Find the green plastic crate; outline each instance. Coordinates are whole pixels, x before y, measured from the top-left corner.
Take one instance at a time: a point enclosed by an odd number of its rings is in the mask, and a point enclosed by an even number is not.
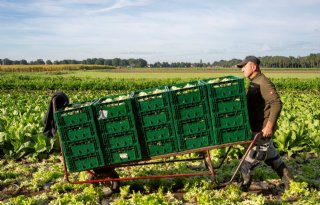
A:
[[[215,143],[219,145],[221,144],[237,142],[243,141],[252,140],[252,134],[250,130],[250,127],[245,125],[246,126],[232,127],[234,128],[224,129],[219,129],[215,130],[216,132],[216,134]]]
[[[162,109],[152,112],[143,113],[138,114],[139,122],[140,122],[142,127],[159,126],[164,125],[173,121],[172,119],[172,115],[171,114],[170,109]]]
[[[184,121],[178,122],[176,122],[176,131],[177,141],[179,148],[180,151],[184,151],[190,149],[199,148],[211,145],[213,140],[212,123],[210,117],[203,117],[205,118],[201,118]]]
[[[248,115],[247,114],[245,110],[239,110],[239,111],[228,113],[220,114],[216,115],[212,115],[213,124],[215,129],[221,129],[228,128],[237,127],[245,125],[249,125]]]
[[[100,152],[95,152],[97,153],[92,153],[87,155],[75,157],[68,157],[64,159],[66,159],[66,163],[67,169],[69,172],[78,172],[88,170],[105,166],[104,158],[102,156]]]
[[[175,139],[175,132],[174,127],[171,123],[167,123],[167,124],[160,126],[151,127],[145,128],[143,130],[144,138],[146,142],[154,142],[171,139]]]
[[[198,133],[195,135],[191,135],[183,137],[180,138],[180,145],[179,147],[181,151],[193,149],[201,148],[205,147],[210,146],[214,143],[212,142],[213,138],[213,135],[211,131],[207,131],[202,133]]]
[[[210,104],[211,113],[218,114],[222,113],[226,113],[235,112],[241,110],[247,110],[247,101],[245,96],[243,95],[239,95],[241,96],[232,97],[227,99],[219,100],[210,99],[209,105]]]
[[[234,96],[238,96],[245,95],[244,79],[233,76],[224,76],[226,77],[208,79],[200,80],[205,83],[208,91],[209,98],[216,100],[221,99],[229,98]]]
[[[198,81],[192,81],[194,82],[182,83],[168,86],[170,92],[169,92],[172,104],[172,105],[177,106],[184,105],[184,106],[201,102],[206,99],[206,88]]]
[[[80,156],[86,155],[98,152],[101,152],[100,145],[99,141],[94,138],[90,138],[92,139],[88,139],[70,142],[62,142],[62,144],[65,156],[67,157],[71,157]]]
[[[107,134],[111,135],[115,135],[120,133],[127,132],[134,130],[136,130],[135,120],[133,108],[133,99],[132,94],[126,94],[124,95],[118,95],[108,96],[99,99],[98,103],[93,104],[94,115],[97,122],[100,134],[103,135]]]
[[[156,156],[158,153],[159,155],[171,153],[178,152],[178,149],[174,127],[175,126],[171,123],[166,123],[166,124],[159,126],[155,126],[147,127],[143,128],[142,135],[143,143],[141,144],[146,147],[146,151],[147,157]]]
[[[135,144],[139,143],[137,133],[134,131],[128,131],[130,132],[117,133],[119,134],[115,135],[102,134],[102,144],[104,149],[111,149],[118,148],[127,147],[131,145],[135,145]]]
[[[64,110],[60,110],[54,113],[54,115],[55,121],[58,127],[69,126],[71,126],[90,122],[94,121],[93,113],[92,108],[91,106],[92,102],[88,102],[86,103],[76,104],[72,104],[65,108]]]
[[[129,117],[125,117],[121,119],[113,120],[108,120],[110,119],[104,120],[98,120],[98,124],[99,128],[101,134],[105,134],[114,135],[116,134],[134,130],[136,129],[135,121],[133,115],[131,118],[131,116]]]
[[[124,147],[116,149],[106,149],[106,163],[109,165],[123,163],[137,161],[142,159],[142,155],[140,146],[138,144],[132,146]]]
[[[203,119],[209,116],[210,116],[209,109],[206,101],[202,102],[204,103],[193,104],[192,106],[172,106],[175,122],[179,122],[188,120],[197,119],[203,118]]]
[[[212,126],[209,118],[202,118],[198,119],[195,119],[187,121],[177,123],[177,134],[178,136],[193,135],[199,133],[205,132],[212,129]]]
[[[175,153],[177,149],[177,146],[173,138],[168,140],[161,140],[150,142],[147,143],[147,149],[149,156],[157,156],[166,154]]]
[[[135,91],[135,105],[137,109],[138,113],[140,113],[157,110],[162,109],[170,109],[170,106],[168,89],[166,86],[165,86],[157,88]]]
[[[70,142],[87,139],[94,138],[98,139],[98,132],[97,132],[95,124],[91,121],[92,122],[86,123],[70,126],[62,126],[58,127],[58,130],[60,134],[60,137],[61,141],[66,142]]]
[[[123,94],[107,96],[99,99],[98,101],[93,104],[93,108],[95,117],[98,120],[102,120],[109,119],[107,120],[118,118],[122,118],[128,116],[133,115],[133,93],[128,93],[130,94]]]

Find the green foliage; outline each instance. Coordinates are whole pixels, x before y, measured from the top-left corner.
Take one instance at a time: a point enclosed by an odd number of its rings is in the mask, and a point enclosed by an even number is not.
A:
[[[312,153],[319,154],[320,140],[320,102],[317,94],[311,94],[297,93],[295,94],[283,94],[282,99],[284,103],[282,112],[278,122],[279,128],[275,134],[274,141],[277,145],[279,151],[285,153],[286,153],[290,156],[303,151]]]
[[[99,196],[100,194],[96,191],[92,185],[87,187],[80,193],[65,193],[61,195],[59,195],[57,199],[54,202],[49,204],[58,204],[65,205],[69,204],[82,205],[84,204],[89,205],[99,205]]]
[[[229,185],[223,189],[216,190],[208,188],[208,186],[202,186],[198,187],[196,186],[192,188],[184,195],[184,199],[187,201],[194,203],[192,204],[207,205],[240,204],[261,204],[261,205],[265,204],[266,200],[264,196],[260,195],[255,195],[251,194],[247,195],[245,195],[244,196],[238,185],[233,184]]]
[[[78,77],[70,76],[72,77],[54,76],[37,76],[14,74],[0,74],[0,89],[3,90],[21,89],[28,90],[42,90],[46,91],[51,90],[59,90],[68,91],[72,90],[83,91],[97,90],[104,91],[116,91],[129,92],[137,90],[159,87],[162,86],[184,82],[181,78],[151,80],[132,78],[121,79],[113,78],[88,78]],[[273,81],[279,91],[306,91],[319,92],[320,88],[320,81],[318,78],[312,79],[302,79],[294,78],[280,79],[276,78],[271,80]],[[246,84],[248,84],[248,80],[246,80]]]
[[[171,84],[181,81],[181,79],[169,79],[159,80],[155,81],[142,79],[120,79],[106,78],[102,79],[96,78],[88,78],[84,79],[79,77],[63,77],[59,76],[53,77],[26,76],[20,75],[11,75],[2,75],[0,79],[0,89],[5,90],[17,89],[34,90],[42,90],[46,91],[51,90],[59,90],[68,91],[72,90],[85,91],[93,90],[108,91],[116,91],[131,92],[137,90],[145,89],[155,87]]]
[[[51,152],[58,149],[58,143],[56,138],[47,138],[42,135],[43,126],[42,122],[50,99],[50,93],[47,91],[32,91],[16,90],[15,92],[7,91],[1,91],[0,104],[0,154],[7,158],[21,158],[25,156],[37,157],[38,158],[45,157]],[[279,120],[279,128],[275,134],[275,141],[281,153],[286,153],[290,156],[301,151],[306,151],[318,154],[320,150],[320,103],[317,97],[319,93],[298,93],[281,91],[284,104],[283,110]],[[87,101],[108,95],[112,92],[122,92],[118,90],[132,91],[141,88],[148,88],[173,83],[169,80],[151,81],[126,81],[113,79],[103,80],[92,79],[84,80],[80,78],[71,78],[68,80],[61,78],[56,79],[15,75],[0,78],[0,87],[3,89],[8,89],[20,87],[30,89],[46,89],[57,88],[67,89],[67,94],[70,98],[71,102],[80,102]],[[242,146],[238,146],[234,149],[232,149],[230,155],[232,158],[240,156],[244,149]],[[314,84],[316,89],[320,81],[316,84],[313,80],[300,82]],[[81,90],[84,89],[87,91],[69,91],[73,89]],[[108,92],[101,92],[100,89],[109,90]],[[296,85],[301,81],[295,80]],[[183,167],[178,167],[179,171]],[[11,88],[10,84],[14,85]]]
[[[63,169],[58,150],[56,138],[47,138],[42,135],[43,127],[43,120],[52,92],[57,88],[66,90],[71,102],[82,102],[102,97],[111,93],[154,87],[161,85],[170,84],[171,81],[133,81],[111,80],[106,82],[94,79],[84,80],[77,78],[62,79],[50,78],[16,77],[0,78],[0,145],[0,188],[4,187],[8,194],[0,193],[0,198],[7,204],[99,204],[103,196],[101,187],[88,184],[74,185],[63,181]],[[311,87],[305,87],[307,82],[301,83],[297,81],[297,85],[287,83],[287,87],[281,88],[282,98],[284,104],[282,113],[279,120],[279,128],[275,134],[274,140],[280,152],[292,157],[296,157],[296,161],[288,162],[297,180],[279,201],[269,201],[263,195],[251,194],[244,195],[236,185],[230,185],[224,189],[216,190],[208,177],[192,177],[130,181],[123,183],[119,198],[114,200],[114,204],[186,204],[190,203],[205,204],[253,204],[278,203],[315,204],[320,201],[319,190],[320,163],[318,158],[320,149],[320,108],[319,93],[313,91],[304,93],[298,92],[286,92],[295,89],[318,89],[319,83],[311,80]],[[120,176],[132,176],[181,173],[188,171],[201,171],[205,168],[202,163],[192,162],[191,164],[183,163],[176,163],[165,171],[163,164],[119,169]],[[238,159],[245,150],[245,146],[237,146],[231,151],[223,167],[216,171],[217,181],[221,182],[229,179],[238,162]],[[264,167],[258,167],[254,175],[255,180],[279,179],[274,172]],[[226,148],[211,150],[213,163],[218,165],[218,160],[225,154]],[[178,200],[170,192],[181,190],[186,192],[182,200]],[[45,192],[46,194],[38,194],[31,196],[18,193],[22,190],[27,193]],[[178,156],[182,159],[189,157],[197,157],[197,152],[188,155]],[[29,89],[33,91],[21,90],[16,88]],[[306,155],[316,157],[309,159]],[[77,177],[84,178],[82,173]],[[20,161],[15,161],[11,159],[20,159]]]
[[[163,194],[161,189],[158,189],[160,190],[156,193],[149,194],[147,195],[143,195],[139,192],[135,193],[132,194],[132,200],[133,204],[150,205],[156,205],[158,204],[169,205],[169,204],[166,199],[164,195]]]
[[[36,95],[36,93],[23,95],[20,93],[10,93],[2,92],[0,100],[0,155],[3,154],[7,157],[14,158],[20,158],[26,155],[30,154],[34,157],[39,156],[42,154],[49,153],[53,146],[55,139],[44,137],[41,133],[43,129],[42,121],[45,113],[44,111],[46,106],[44,102],[47,101],[46,96],[42,95]]]
[[[43,195],[32,197],[28,197],[24,195],[20,195],[16,197],[9,199],[8,203],[5,204],[10,205],[42,205],[46,205],[48,201],[48,196],[47,198],[46,194],[41,194]]]
[[[170,179],[163,179],[125,181],[121,182],[120,194],[116,194],[109,198],[111,204],[174,204],[237,204],[306,204],[309,200],[311,204],[316,204],[319,199],[319,187],[315,186],[320,174],[320,167],[319,158],[306,158],[301,155],[301,158],[297,158],[286,162],[292,170],[295,177],[296,181],[287,193],[283,198],[270,199],[265,196],[254,193],[242,193],[236,183],[230,185],[222,189],[217,189],[210,179],[204,176],[194,177],[187,177]],[[102,191],[102,186],[98,184],[71,184],[63,180],[63,171],[61,161],[57,159],[58,154],[52,156],[48,159],[40,162],[36,162],[30,159],[17,161],[0,159],[0,173],[9,173],[1,175],[11,177],[4,180],[0,180],[0,187],[6,190],[6,194],[0,194],[0,200],[7,204],[102,204],[104,197]],[[261,166],[256,169],[254,176],[254,181],[273,179],[279,180],[275,173],[265,167]],[[239,162],[239,160],[231,159],[220,169],[216,170],[216,176],[224,175],[229,180],[233,170]],[[137,176],[144,173],[139,168],[128,170],[128,167],[124,167],[121,171],[117,168],[121,176]],[[77,177],[82,178],[88,173],[82,172],[70,175],[69,179],[73,180]],[[149,169],[156,168],[155,173],[165,173],[164,167],[152,166]],[[193,161],[185,162],[191,168],[198,167],[198,162]],[[167,170],[175,170],[175,165],[170,165]],[[177,193],[184,194],[179,198],[175,197]],[[181,183],[181,187],[173,186],[176,183]],[[14,174],[10,175],[9,170]],[[147,173],[152,175],[152,171]],[[184,171],[193,171],[189,169]]]
[[[279,79],[272,79],[272,81],[276,86],[278,91],[300,91],[304,92],[308,91],[309,92],[319,92],[320,90],[320,79],[318,78],[310,80],[312,79],[305,80],[307,79],[289,78],[281,78]]]

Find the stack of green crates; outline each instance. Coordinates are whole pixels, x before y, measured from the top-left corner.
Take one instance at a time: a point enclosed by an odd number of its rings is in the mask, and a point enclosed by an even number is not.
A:
[[[55,120],[60,134],[60,138],[63,151],[67,168],[69,172],[76,172],[100,167],[105,165],[104,158],[100,147],[100,143],[99,136],[94,119],[91,105],[79,104],[74,104],[67,108],[63,111],[55,112]]]
[[[155,89],[150,89],[138,91],[135,92],[135,97],[136,115],[139,127],[138,128],[141,134],[142,141],[141,142],[143,147],[145,147],[147,157],[151,157],[171,153],[178,152],[178,147],[175,138],[175,133],[173,120],[168,89],[167,87],[160,87]]]
[[[236,142],[241,141],[250,140],[252,137],[250,129],[245,91],[244,82],[242,78],[238,78],[233,76],[227,76],[220,78],[203,80],[206,84],[208,92],[208,98],[210,109],[211,117],[215,139],[214,143],[218,145],[221,144]]]
[[[179,145],[179,151],[181,151],[205,147],[212,145],[212,124],[210,119],[210,115],[206,89],[198,80],[193,82],[183,83],[169,86],[170,92],[169,91],[170,96],[172,112],[173,113],[177,144]]]
[[[96,120],[101,140],[101,144],[102,150],[104,154],[106,163],[108,165],[121,163],[140,160],[142,159],[141,149],[137,129],[135,117],[133,110],[133,97],[129,93],[124,95],[117,95],[109,96],[102,98],[97,102],[92,105],[94,112],[95,120]]]
[[[137,161],[167,154],[217,145],[242,141],[251,140],[252,136],[250,130],[244,84],[244,79],[232,76],[207,79],[178,84],[164,86],[156,88],[136,91],[129,94],[107,96],[88,103],[79,107],[72,105],[70,109],[61,110],[55,113],[55,119],[60,135],[67,166],[69,171],[79,171],[109,165]]]

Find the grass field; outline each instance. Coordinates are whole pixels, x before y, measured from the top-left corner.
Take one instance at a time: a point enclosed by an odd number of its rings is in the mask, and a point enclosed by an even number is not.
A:
[[[30,72],[20,73],[18,74],[30,75],[45,76],[49,76],[58,75],[68,77],[72,76],[79,77],[101,78],[142,79],[140,78],[153,79],[163,79],[168,78],[172,79],[176,78],[187,79],[193,79],[197,78],[199,79],[219,77],[223,76],[230,75],[241,77],[243,76],[242,72],[237,69],[210,69],[212,70],[204,69],[188,69],[190,70],[182,69],[183,70],[175,69],[115,69],[109,70],[79,70],[65,71],[43,72]],[[320,78],[320,70],[307,70],[303,69],[295,70],[290,70],[286,69],[282,70],[266,69],[261,70],[270,78],[288,78],[311,79]]]

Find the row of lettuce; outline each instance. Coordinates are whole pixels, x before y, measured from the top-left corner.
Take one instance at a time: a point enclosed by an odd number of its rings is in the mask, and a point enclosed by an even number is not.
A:
[[[86,79],[79,77],[69,77],[55,76],[49,77],[14,74],[0,73],[0,90],[12,90],[16,89],[35,90],[56,90],[93,91],[97,90],[104,91],[123,91],[121,92],[152,88],[172,84],[181,83],[187,80],[179,78],[173,79],[150,80],[142,79],[128,79],[106,78],[86,78]],[[313,79],[277,78],[272,80],[280,91],[297,91],[320,92],[320,79],[318,78]],[[245,79],[246,85],[248,85],[248,81]],[[193,81],[198,79],[189,79]]]
[[[59,151],[59,144],[56,138],[49,138],[42,135],[44,126],[43,122],[52,94],[55,92],[54,87],[64,91],[70,98],[70,102],[83,102],[105,96],[110,94],[126,92],[142,89],[150,88],[182,81],[181,79],[174,80],[146,81],[140,80],[122,81],[113,79],[101,80],[69,78],[63,82],[60,78],[46,78],[36,77],[10,76],[0,79],[0,157],[18,159],[24,157],[35,157],[42,158],[53,152]],[[305,152],[311,153],[319,155],[320,151],[320,116],[319,81],[313,80],[306,81],[304,80],[278,80],[276,83],[281,94],[284,105],[282,113],[279,121],[279,129],[276,131],[274,140],[277,145],[280,152],[291,156],[296,153]],[[109,86],[108,82],[113,85],[118,87]],[[9,87],[9,82],[13,83]],[[310,88],[305,88],[305,86],[310,86]],[[296,87],[293,86],[295,81]],[[287,86],[284,86],[287,81]],[[82,87],[82,84],[87,86]]]

